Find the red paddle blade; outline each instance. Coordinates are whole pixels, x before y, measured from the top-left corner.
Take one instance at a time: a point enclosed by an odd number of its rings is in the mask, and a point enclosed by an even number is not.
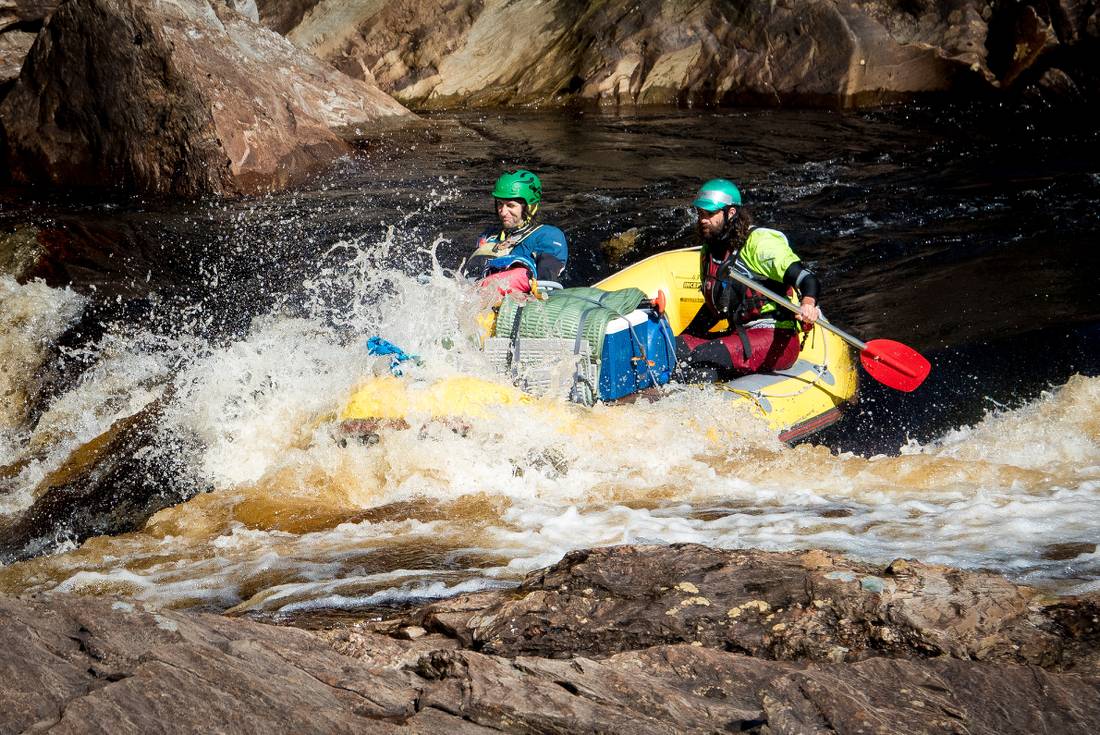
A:
[[[861,354],[861,362],[866,371],[875,379],[887,386],[905,392],[910,392],[920,386],[930,372],[931,366],[928,360],[911,348],[901,343],[886,339],[877,339],[866,342],[866,348]]]

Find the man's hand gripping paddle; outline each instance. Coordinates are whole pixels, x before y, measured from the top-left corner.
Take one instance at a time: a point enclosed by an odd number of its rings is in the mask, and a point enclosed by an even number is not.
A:
[[[832,324],[822,317],[816,323],[840,337],[846,342],[860,351],[861,364],[872,377],[884,385],[905,392],[912,392],[925,380],[931,369],[929,361],[916,351],[904,344],[888,339],[876,339],[865,343]],[[765,296],[779,305],[797,314],[800,310],[799,305],[750,279],[730,270],[727,277]]]

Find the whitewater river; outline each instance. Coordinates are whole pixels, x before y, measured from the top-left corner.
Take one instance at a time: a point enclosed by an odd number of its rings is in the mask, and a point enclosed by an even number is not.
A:
[[[31,283],[0,276],[0,542],[0,592],[118,593],[159,603],[294,619],[358,613],[414,600],[515,583],[526,571],[555,562],[569,549],[605,544],[683,542],[783,550],[819,547],[882,563],[900,557],[992,570],[1063,593],[1100,589],[1100,216],[1100,132],[1000,111],[897,109],[863,114],[782,111],[652,112],[631,116],[540,112],[439,114],[429,130],[371,145],[295,193],[227,203],[163,203],[134,197],[94,201],[4,194],[0,224],[7,248],[45,245]],[[487,191],[503,167],[532,167],[544,177],[546,218],[564,228],[572,244],[568,282],[583,285],[663,247],[689,244],[692,193],[705,178],[727,176],[741,183],[760,223],[783,229],[826,284],[823,306],[833,320],[866,339],[891,336],[927,353],[935,372],[919,392],[904,397],[863,378],[861,404],[840,424],[795,447],[783,445],[714,389],[680,391],[654,403],[596,408],[562,432],[520,408],[474,422],[464,437],[442,426],[385,431],[373,446],[337,441],[334,414],[370,366],[361,342],[377,333],[424,357],[420,377],[490,373],[471,340],[474,296],[452,273],[493,210]]]

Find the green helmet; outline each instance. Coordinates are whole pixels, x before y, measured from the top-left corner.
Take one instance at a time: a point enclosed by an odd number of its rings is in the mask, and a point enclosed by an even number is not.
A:
[[[714,212],[732,205],[740,206],[742,204],[741,193],[733,183],[724,179],[713,179],[706,182],[700,189],[693,203],[693,207],[705,210],[710,212]]]
[[[530,171],[520,169],[515,171],[505,173],[498,178],[493,189],[492,196],[499,199],[521,199],[526,202],[529,207],[533,207],[541,203],[542,193],[542,186],[538,177]]]

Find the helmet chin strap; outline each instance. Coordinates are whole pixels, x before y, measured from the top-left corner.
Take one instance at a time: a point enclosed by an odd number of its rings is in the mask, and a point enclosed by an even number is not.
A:
[[[723,209],[724,221],[724,225],[720,234],[720,240],[728,242],[729,238],[732,233],[734,223],[737,218],[737,213],[735,212],[731,218],[730,211],[733,206],[728,206]]]

